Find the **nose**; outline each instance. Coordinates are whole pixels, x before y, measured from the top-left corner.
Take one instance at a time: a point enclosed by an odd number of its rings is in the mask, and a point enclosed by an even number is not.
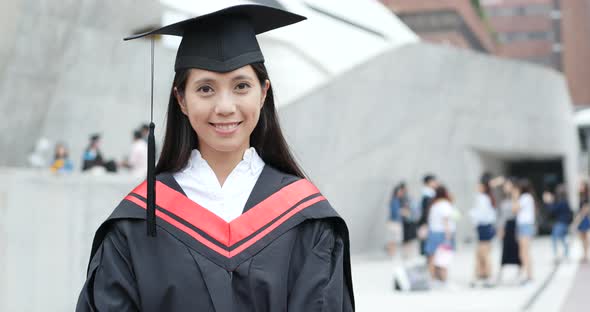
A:
[[[234,100],[231,94],[225,93],[223,93],[219,98],[215,106],[215,113],[221,115],[230,115],[236,112],[236,105]]]

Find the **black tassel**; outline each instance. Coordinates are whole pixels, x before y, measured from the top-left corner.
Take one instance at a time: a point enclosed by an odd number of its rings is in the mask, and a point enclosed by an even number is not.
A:
[[[154,40],[152,36],[151,41],[151,106],[150,123],[149,127],[150,129],[148,137],[148,161],[147,184],[147,209],[146,211],[147,235],[152,237],[156,237],[156,218],[155,213],[156,209],[155,174],[155,138],[154,134],[155,126],[153,122],[153,107],[154,73]]]
[[[156,198],[155,185],[155,143],[154,132],[155,126],[152,121],[150,124],[150,131],[148,137],[148,162],[147,185],[147,232],[148,236],[156,237],[155,196]]]

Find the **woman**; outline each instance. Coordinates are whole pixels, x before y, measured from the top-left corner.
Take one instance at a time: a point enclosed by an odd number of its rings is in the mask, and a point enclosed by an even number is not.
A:
[[[162,152],[157,167],[156,197],[150,190],[149,183],[143,183],[124,199],[111,216],[98,230],[94,241],[87,279],[78,302],[76,311],[354,311],[350,267],[348,235],[345,224],[315,187],[304,178],[302,171],[294,161],[281,132],[274,104],[272,88],[255,35],[262,32],[301,21],[303,17],[285,11],[258,5],[240,5],[164,27],[147,34],[174,34],[183,36],[176,59],[174,80],[169,100],[166,130]],[[156,198],[155,224],[149,214],[149,198]]]
[[[567,259],[569,255],[569,248],[567,240],[568,229],[573,217],[573,213],[568,202],[566,188],[564,184],[559,184],[556,188],[556,194],[555,198],[550,192],[544,192],[543,197],[543,201],[545,208],[555,221],[552,227],[552,240],[555,263],[559,262],[560,259],[558,251],[558,241],[563,245],[563,258]]]
[[[406,204],[405,191],[405,184],[402,182],[397,185],[393,189],[389,206],[389,216],[387,224],[389,235],[387,244],[386,248],[389,256],[395,256],[396,248],[399,243],[401,239],[402,234],[401,233],[402,229],[401,220],[401,211]]]
[[[431,275],[434,279],[443,282],[447,281],[447,268],[435,266],[434,257],[436,250],[443,245],[454,247],[454,236],[456,228],[455,222],[453,218],[454,214],[454,208],[452,205],[450,196],[445,186],[441,185],[435,189],[435,195],[429,208],[428,225],[429,231],[425,246],[425,252],[428,258],[428,264]]]
[[[403,248],[401,252],[403,259],[408,259],[411,255],[413,243],[417,237],[416,232],[415,213],[411,206],[411,200],[408,194],[407,186],[402,181],[394,190],[394,195],[391,202],[390,209],[390,218],[396,217],[397,222],[400,223],[401,233],[401,240]],[[397,233],[397,227],[396,229],[396,235]]]
[[[64,144],[58,143],[55,148],[54,162],[52,164],[50,168],[52,172],[57,173],[71,173],[73,170],[73,164],[69,158],[68,152]]]
[[[491,287],[491,262],[490,258],[491,248],[491,242],[496,233],[495,226],[496,218],[495,201],[491,189],[490,183],[491,177],[484,174],[480,180],[477,187],[478,192],[476,196],[475,206],[470,212],[472,220],[476,226],[478,235],[478,244],[476,254],[475,278],[471,285],[474,287],[480,284],[487,287]]]
[[[583,254],[581,260],[582,263],[588,263],[589,241],[588,234],[590,230],[590,214],[589,193],[589,189],[588,182],[583,181],[580,183],[579,200],[579,209],[574,221],[573,224],[576,225],[582,244],[583,250]]]
[[[502,282],[502,274],[503,270],[506,265],[517,265],[520,269],[521,263],[519,253],[519,247],[516,235],[516,215],[513,211],[512,202],[512,193],[518,181],[514,178],[508,178],[503,182],[502,189],[503,199],[500,204],[499,219],[499,236],[502,240],[502,249],[501,264],[498,276],[498,283]]]
[[[512,199],[513,211],[516,215],[516,229],[519,248],[519,254],[522,264],[521,270],[526,274],[525,278],[521,280],[521,284],[524,285],[532,281],[533,276],[532,271],[532,262],[530,252],[530,243],[535,234],[535,201],[532,192],[532,187],[530,183],[527,179],[522,179],[513,190]]]

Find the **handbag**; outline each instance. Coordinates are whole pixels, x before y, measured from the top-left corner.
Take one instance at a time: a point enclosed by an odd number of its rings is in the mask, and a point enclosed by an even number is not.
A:
[[[442,243],[444,244],[439,245],[435,252],[433,260],[435,266],[437,267],[444,268],[448,268],[450,265],[454,257],[454,252],[453,248],[450,244],[446,243]]]

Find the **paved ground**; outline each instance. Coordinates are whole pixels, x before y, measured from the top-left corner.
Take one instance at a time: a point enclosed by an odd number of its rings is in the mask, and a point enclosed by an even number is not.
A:
[[[450,282],[448,287],[426,292],[402,293],[392,290],[392,273],[397,262],[382,254],[358,256],[353,257],[353,278],[358,311],[458,311],[568,311],[590,311],[590,267],[577,265],[581,248],[576,240],[572,246],[572,260],[558,265],[554,264],[550,240],[546,238],[534,240],[533,247],[535,281],[525,286],[520,286],[515,282],[516,268],[507,268],[503,275],[504,282],[496,287],[489,289],[473,289],[468,286],[473,273],[473,246],[460,246],[450,272]],[[493,252],[494,259],[499,259],[499,246],[495,245]]]

